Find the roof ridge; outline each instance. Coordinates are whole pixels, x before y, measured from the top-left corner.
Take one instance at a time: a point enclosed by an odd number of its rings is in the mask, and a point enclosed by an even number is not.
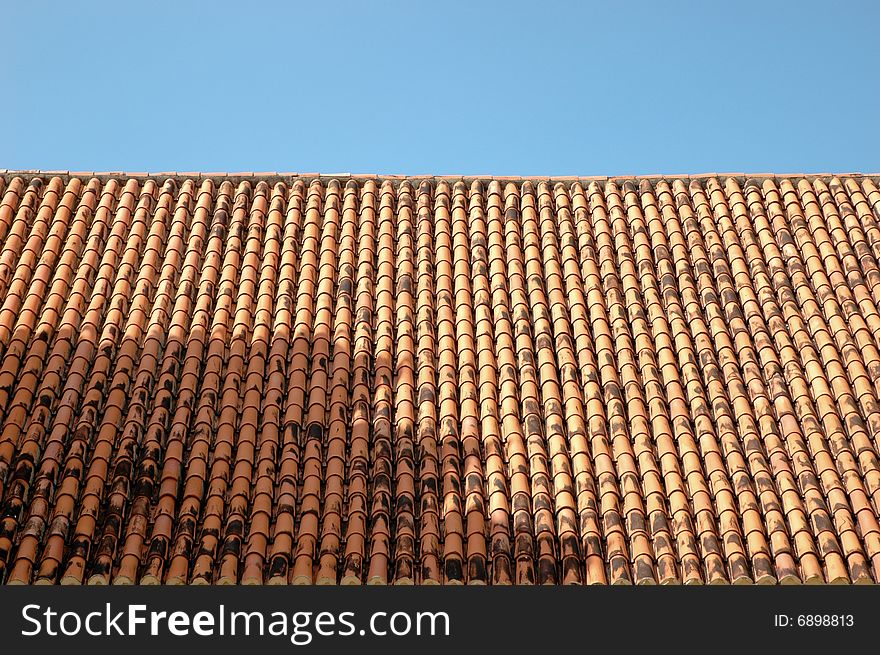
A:
[[[521,183],[526,181],[563,183],[586,182],[617,182],[629,180],[696,180],[716,178],[731,178],[743,181],[747,179],[772,180],[795,178],[810,180],[833,177],[842,177],[859,179],[870,178],[880,178],[880,171],[868,173],[856,172],[840,172],[806,173],[800,172],[774,173],[720,172],[681,174],[664,174],[585,176],[570,175],[548,176],[460,175],[415,175],[393,174],[297,172],[251,172],[149,171],[145,172],[119,171],[90,171],[23,169],[0,169],[0,176],[18,175],[27,176],[48,176],[59,177],[65,181],[75,177],[82,178],[96,178],[102,181],[112,178],[127,178],[142,179],[169,178],[177,180],[191,179],[196,180],[219,179],[231,181],[242,180],[265,181],[312,180],[352,180],[357,181],[378,180],[396,183],[404,181],[463,181],[468,182],[481,181],[486,182],[491,181]]]

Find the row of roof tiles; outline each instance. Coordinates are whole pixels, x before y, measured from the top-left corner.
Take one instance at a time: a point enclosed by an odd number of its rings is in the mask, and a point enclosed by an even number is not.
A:
[[[308,183],[314,180],[326,182],[332,180],[343,182],[350,180],[358,181],[389,182],[396,185],[405,180],[415,184],[425,181],[454,183],[460,181],[468,184],[478,181],[485,183],[493,181],[518,183],[525,182],[573,183],[642,181],[679,180],[687,182],[691,180],[726,179],[731,178],[741,183],[749,179],[763,180],[802,179],[810,181],[835,177],[858,180],[868,178],[876,184],[880,179],[880,173],[795,173],[791,174],[734,172],[728,173],[670,174],[598,176],[504,176],[482,175],[439,175],[369,174],[265,171],[226,172],[170,171],[139,172],[117,171],[25,170],[14,170],[0,169],[0,175],[19,175],[43,177],[58,177],[65,182],[72,178],[95,178],[104,181],[114,178],[146,180],[151,178],[160,179],[222,180],[237,181],[291,182],[298,180]]]
[[[0,178],[0,571],[7,583],[560,583],[877,582],[880,578],[880,191],[874,179],[858,177],[627,179],[599,181],[291,180],[88,178],[11,173]]]

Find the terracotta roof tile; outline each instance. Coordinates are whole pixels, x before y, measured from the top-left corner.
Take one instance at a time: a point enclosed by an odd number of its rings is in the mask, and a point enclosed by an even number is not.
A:
[[[4,171],[0,183],[0,579],[9,584],[608,584],[880,582],[880,191],[876,177],[859,175],[717,175],[590,178],[332,175],[279,173],[100,173]]]

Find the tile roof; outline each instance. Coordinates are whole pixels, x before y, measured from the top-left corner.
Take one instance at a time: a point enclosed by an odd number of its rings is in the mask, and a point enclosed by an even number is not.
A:
[[[0,574],[5,583],[698,583],[879,582],[880,574],[880,180],[863,175],[580,178],[421,178],[349,176],[146,174],[2,171],[0,177]]]

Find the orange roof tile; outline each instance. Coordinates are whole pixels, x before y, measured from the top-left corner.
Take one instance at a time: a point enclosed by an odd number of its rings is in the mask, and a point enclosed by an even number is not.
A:
[[[880,582],[880,179],[869,175],[728,175],[546,178],[174,173],[144,174],[3,171],[0,184],[0,579],[7,583],[116,584],[599,584]]]

